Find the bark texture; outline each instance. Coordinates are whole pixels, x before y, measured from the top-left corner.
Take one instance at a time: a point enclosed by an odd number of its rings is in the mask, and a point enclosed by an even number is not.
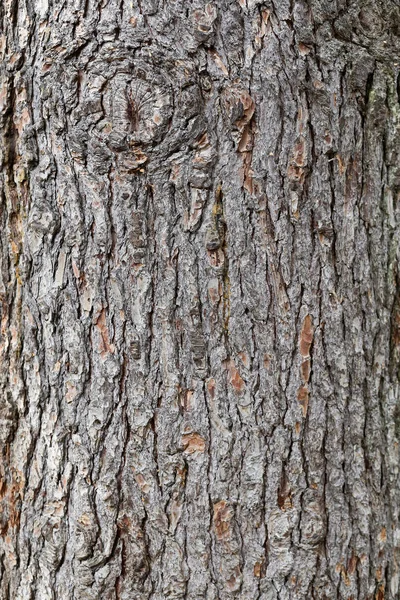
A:
[[[396,0],[214,0],[4,0],[2,7],[0,106],[1,135],[0,274],[1,325],[0,366],[0,600],[332,600],[399,600],[400,539],[399,439],[400,291],[399,281],[400,160],[400,9]]]

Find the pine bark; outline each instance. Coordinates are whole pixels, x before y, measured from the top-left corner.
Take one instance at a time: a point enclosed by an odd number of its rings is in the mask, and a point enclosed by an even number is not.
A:
[[[399,596],[400,540],[399,442],[400,290],[399,252],[400,222],[400,9],[396,0],[214,0],[5,0],[1,12],[0,124],[2,139],[0,170],[0,389],[0,600],[332,600],[397,600]]]

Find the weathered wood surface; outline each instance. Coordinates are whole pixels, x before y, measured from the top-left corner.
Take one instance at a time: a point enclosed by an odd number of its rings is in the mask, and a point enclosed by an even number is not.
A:
[[[0,104],[1,147],[0,278],[1,320],[0,600],[229,600],[379,600],[399,598],[400,538],[399,440],[400,273],[399,269],[400,153],[400,11],[395,0],[249,0],[204,2],[200,0],[4,0],[0,12],[2,18]]]

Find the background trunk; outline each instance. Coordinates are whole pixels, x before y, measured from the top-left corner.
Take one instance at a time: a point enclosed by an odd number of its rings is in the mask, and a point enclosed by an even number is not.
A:
[[[400,326],[399,245],[400,194],[399,7],[395,0],[280,0],[275,2],[178,0],[6,0],[2,7],[0,115],[2,131],[0,260],[1,335],[0,594],[1,600],[164,600],[399,599],[400,534],[399,443],[400,439],[399,376]]]

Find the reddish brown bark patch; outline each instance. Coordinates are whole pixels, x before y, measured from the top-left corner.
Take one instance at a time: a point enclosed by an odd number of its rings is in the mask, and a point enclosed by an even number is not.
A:
[[[230,360],[227,365],[228,371],[229,382],[232,386],[237,394],[241,394],[245,387],[245,382],[241,377],[237,368],[232,360]]]
[[[356,569],[358,558],[352,553],[347,566],[347,572],[350,574],[348,575],[353,575]]]
[[[306,383],[309,381],[310,373],[310,359],[305,359],[302,363],[300,368],[301,376],[303,382]]]
[[[207,390],[212,400],[215,396],[215,379],[211,378],[210,378],[207,383]]]
[[[240,585],[241,574],[240,567],[236,566],[233,573],[227,581],[227,588],[231,591],[236,591],[239,589]]]
[[[246,368],[249,368],[250,364],[249,358],[246,352],[241,352],[240,351],[239,356],[242,362]]]
[[[384,600],[384,598],[385,586],[382,584],[380,584],[375,597],[375,600]]]
[[[184,447],[184,452],[188,454],[192,454],[197,452],[204,453],[205,449],[205,440],[197,433],[190,433],[182,435],[182,443]]]
[[[313,338],[313,332],[314,332],[313,328],[312,319],[310,315],[306,315],[305,319],[304,319],[301,331],[300,338],[300,352],[303,357],[310,357],[310,349],[312,344]]]
[[[104,307],[101,312],[97,321],[96,326],[100,332],[101,337],[99,346],[99,350],[102,357],[104,357],[108,354],[113,353],[115,349],[114,345],[110,343],[109,335],[107,326],[106,321],[106,315]]]
[[[259,561],[257,561],[254,566],[253,572],[255,577],[260,578],[264,577],[265,575],[266,570],[265,565],[265,561],[263,560]]]
[[[301,56],[305,56],[309,54],[310,52],[310,48],[303,43],[301,41],[298,46],[299,53]]]
[[[118,529],[122,532],[127,533],[131,530],[132,526],[132,521],[127,515],[123,515],[118,519],[117,524]]]
[[[291,492],[288,481],[285,477],[282,477],[280,486],[278,490],[278,496],[277,500],[279,508],[284,511],[288,509],[292,508]]]
[[[297,395],[297,399],[301,406],[302,406],[303,414],[304,418],[306,416],[308,407],[309,399],[309,393],[307,387],[303,384],[298,390]]]
[[[24,483],[24,478],[23,474],[13,469],[11,476],[11,481],[9,484],[4,477],[0,482],[0,535],[4,537],[11,528],[19,527],[20,517],[20,511],[22,499]]]
[[[183,389],[185,390],[180,389],[179,392],[179,396],[180,404],[183,410],[186,411],[192,410],[194,406],[194,390],[188,389]]]
[[[218,540],[226,540],[230,538],[232,529],[233,509],[226,501],[223,500],[213,505],[213,521],[215,533]]]

